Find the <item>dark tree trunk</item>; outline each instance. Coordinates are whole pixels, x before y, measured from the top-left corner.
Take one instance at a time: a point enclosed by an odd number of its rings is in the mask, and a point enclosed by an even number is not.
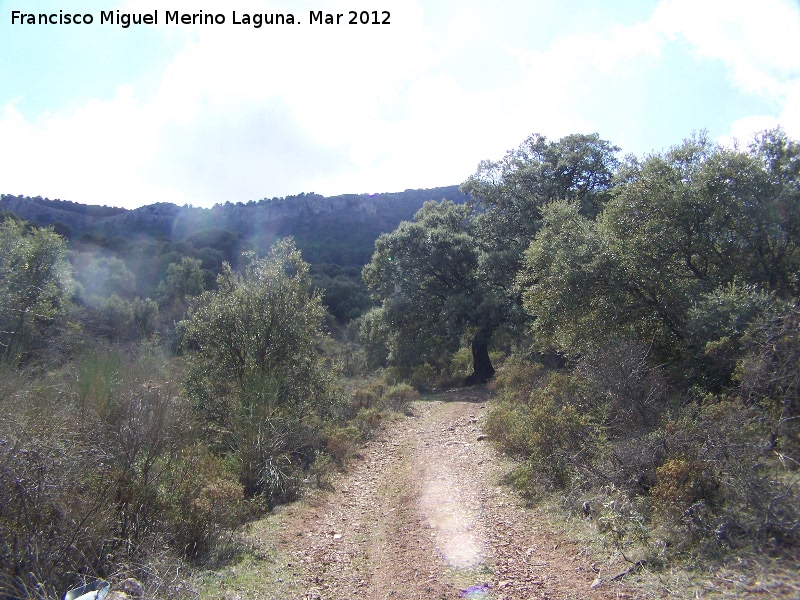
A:
[[[491,334],[484,331],[479,331],[473,338],[471,346],[473,361],[473,373],[465,379],[465,386],[477,385],[486,383],[494,375],[495,371],[491,363],[488,351],[488,346]]]

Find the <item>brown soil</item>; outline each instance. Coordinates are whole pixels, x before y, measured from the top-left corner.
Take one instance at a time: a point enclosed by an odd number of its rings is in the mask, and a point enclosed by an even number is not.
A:
[[[250,534],[275,547],[283,558],[283,578],[267,583],[272,591],[241,590],[245,596],[335,600],[350,599],[437,599],[444,598],[499,599],[625,598],[620,588],[607,583],[591,588],[598,578],[587,550],[565,541],[537,522],[536,512],[525,508],[520,500],[500,481],[511,466],[485,441],[479,441],[488,393],[482,388],[447,392],[436,400],[413,403],[413,416],[395,419],[361,451],[361,456],[333,484],[334,489],[284,509],[269,528],[254,531]]]

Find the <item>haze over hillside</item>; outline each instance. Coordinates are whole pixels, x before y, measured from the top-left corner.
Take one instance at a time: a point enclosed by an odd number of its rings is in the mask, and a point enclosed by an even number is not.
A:
[[[345,266],[357,266],[365,264],[372,254],[374,241],[381,233],[391,231],[403,220],[409,220],[425,201],[447,199],[461,204],[469,198],[455,186],[379,194],[351,194],[327,197],[312,193],[247,202],[218,204],[209,209],[163,203],[152,204],[131,210],[105,206],[86,205],[76,202],[8,195],[0,196],[0,210],[10,212],[39,226],[50,226],[69,239],[91,239],[101,244],[113,243],[114,238],[130,241],[144,237],[157,237],[173,242],[196,240],[203,232],[225,230],[236,236],[240,248],[263,252],[279,237],[293,236],[305,259],[311,263],[333,263]]]

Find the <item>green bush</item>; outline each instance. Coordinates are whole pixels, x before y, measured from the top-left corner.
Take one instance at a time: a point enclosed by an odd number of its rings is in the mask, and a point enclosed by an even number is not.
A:
[[[513,354],[506,362],[503,370],[496,373],[492,386],[504,400],[526,402],[534,390],[538,388],[547,375],[547,371],[543,364],[532,362]]]
[[[355,425],[348,425],[343,427],[337,426],[329,426],[324,434],[323,439],[325,450],[333,459],[340,468],[344,468],[360,442],[363,441],[363,435],[361,430]]]
[[[359,318],[361,344],[366,356],[367,367],[374,370],[387,366],[389,354],[389,340],[390,334],[389,327],[384,318],[384,311],[380,308],[373,308]]]
[[[604,342],[599,348],[586,353],[578,362],[574,372],[587,382],[585,393],[586,401],[598,414],[602,413],[602,421],[607,434],[616,437],[625,437],[648,430],[656,424],[665,408],[667,385],[662,368],[649,365],[649,348],[647,344],[624,338],[612,338]]]
[[[214,455],[203,445],[197,444],[183,450],[160,488],[160,501],[164,509],[173,544],[188,556],[197,556],[208,550],[222,532],[235,528],[242,523],[246,514],[243,489],[234,470],[222,460]]]
[[[379,408],[362,408],[357,414],[354,420],[355,424],[365,439],[371,438],[380,426],[382,420],[382,416]]]
[[[405,383],[401,383],[388,388],[382,398],[382,406],[386,409],[397,412],[408,412],[410,403],[419,400],[419,394],[414,388]]]
[[[741,397],[746,404],[761,406],[768,414],[771,421],[770,444],[778,451],[796,461],[800,461],[800,367],[800,305],[778,307],[765,315],[749,328],[744,339],[746,349],[737,366],[736,377],[740,385]]]
[[[245,256],[246,267],[235,273],[227,263],[218,279],[218,290],[205,292],[197,298],[187,318],[178,325],[186,348],[196,351],[193,357],[194,367],[186,382],[186,392],[192,400],[208,443],[239,466],[239,478],[247,497],[261,496],[268,505],[296,498],[303,471],[320,447],[324,424],[343,410],[343,400],[334,384],[336,372],[318,349],[325,312],[319,296],[312,292],[308,267],[290,240],[277,242],[267,257],[260,259],[251,254]]]
[[[370,409],[376,406],[380,403],[382,397],[386,392],[387,388],[386,384],[381,381],[372,382],[365,386],[360,386],[355,389],[353,393],[351,403],[358,409]]]
[[[85,439],[63,407],[23,393],[16,403],[5,402],[0,407],[5,415],[0,426],[0,542],[0,598],[41,598],[58,597],[73,584],[75,573],[93,574],[102,571],[106,562],[105,553],[118,534],[112,470],[100,461],[101,449],[91,438]],[[38,414],[28,413],[26,405],[32,400],[46,411]]]
[[[511,392],[492,405],[488,415],[485,431],[498,447],[511,455],[526,461],[526,468],[530,474],[536,473],[542,476],[547,484],[561,488],[566,487],[579,470],[582,463],[596,453],[599,441],[594,421],[583,400],[584,382],[577,377],[551,373],[543,378],[542,387],[532,388],[527,398],[521,401],[517,398],[520,392]],[[538,380],[541,376],[539,368],[517,369],[499,384],[504,386],[508,380],[519,381],[525,371]]]
[[[427,391],[434,387],[437,375],[437,371],[429,363],[425,363],[411,368],[410,372],[407,378],[408,384],[417,390],[422,391]]]
[[[66,260],[67,242],[51,229],[30,228],[13,219],[9,218],[0,222],[0,360],[10,362],[15,366],[29,357],[32,352],[43,347],[45,340],[51,337],[54,332],[54,327],[66,314],[74,285],[69,264]]]
[[[656,469],[656,485],[652,488],[650,493],[654,509],[673,518],[680,517],[695,504],[701,501],[705,503],[715,492],[719,485],[714,479],[708,464],[685,457],[680,457],[669,459]]]

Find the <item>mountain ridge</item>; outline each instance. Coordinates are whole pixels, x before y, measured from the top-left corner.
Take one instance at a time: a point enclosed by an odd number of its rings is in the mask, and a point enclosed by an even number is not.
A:
[[[279,237],[292,236],[299,238],[299,246],[307,238],[316,236],[340,238],[343,244],[354,233],[353,226],[358,225],[362,235],[356,235],[359,246],[364,244],[364,233],[373,240],[381,233],[392,230],[403,220],[409,220],[425,201],[447,199],[461,204],[470,199],[454,185],[427,189],[410,189],[402,192],[371,194],[345,194],[327,197],[313,193],[236,203],[227,202],[204,208],[168,203],[156,203],[133,209],[88,205],[75,202],[4,194],[0,198],[0,211],[10,212],[39,226],[51,226],[70,239],[82,237],[131,239],[141,235],[167,238],[171,241],[181,241],[208,229],[225,229],[247,238],[260,238],[259,248]]]

